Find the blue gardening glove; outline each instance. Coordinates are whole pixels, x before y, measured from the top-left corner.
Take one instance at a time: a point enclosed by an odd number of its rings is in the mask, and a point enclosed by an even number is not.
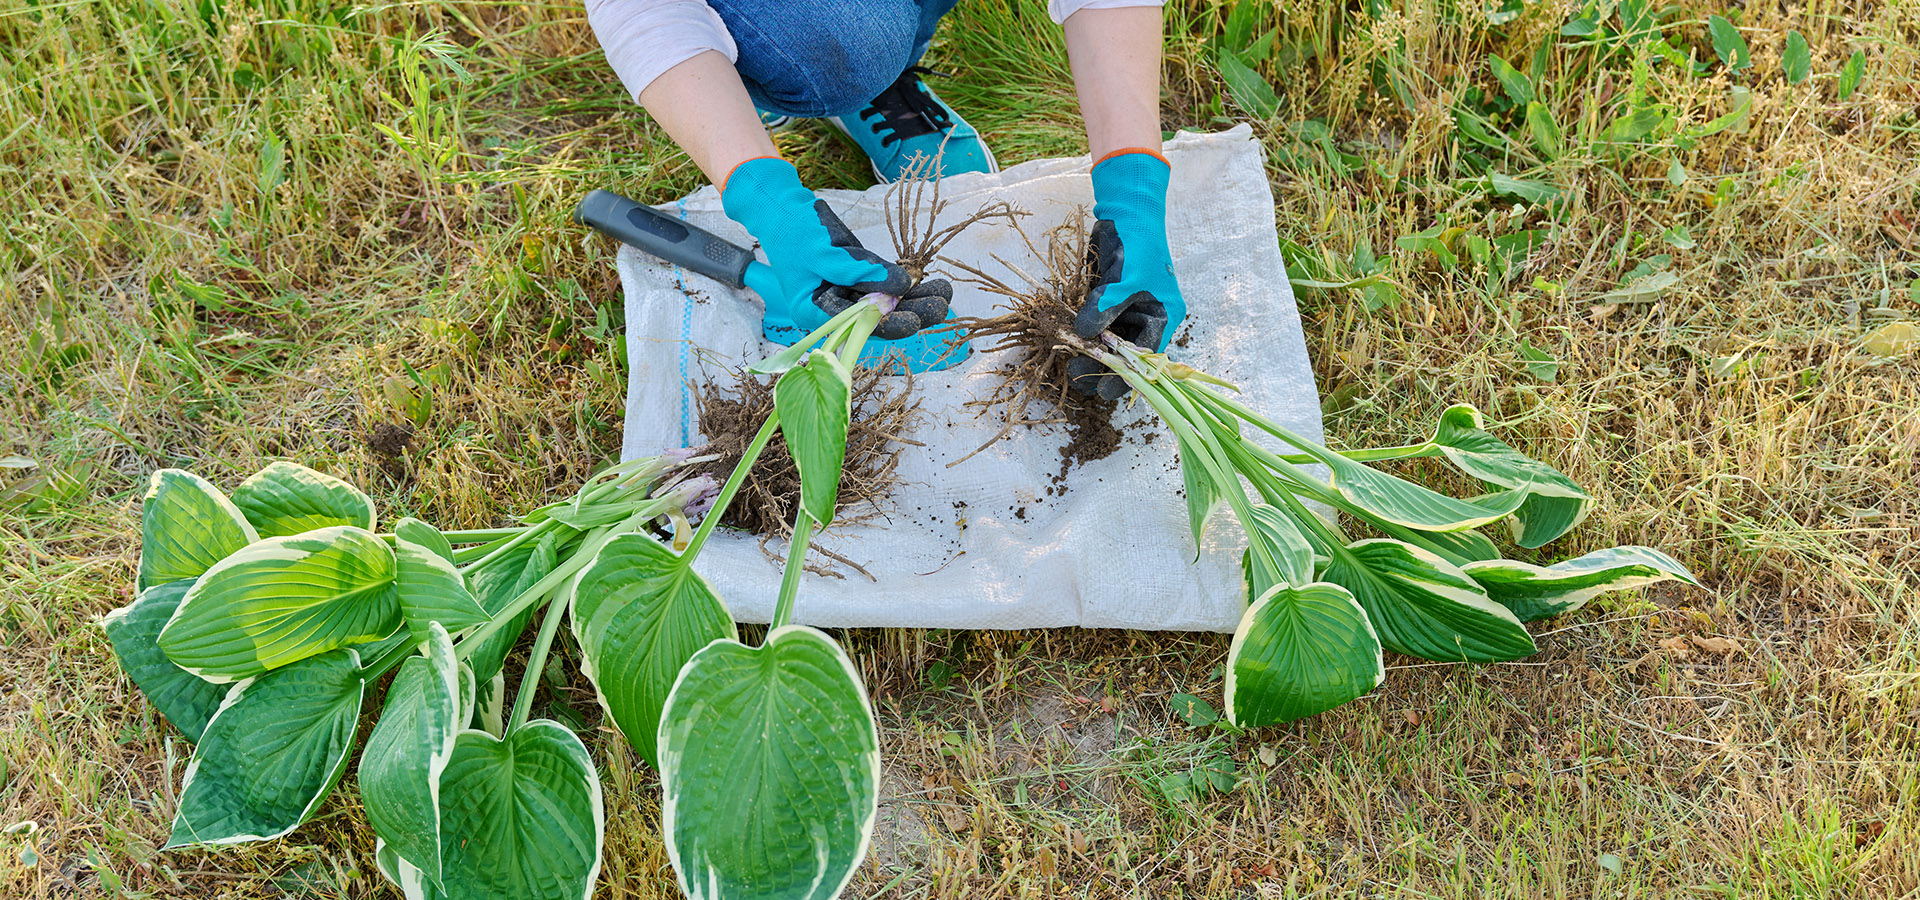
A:
[[[749,268],[748,284],[767,305],[763,329],[769,337],[789,343],[813,330],[869,292],[880,292],[902,298],[897,309],[882,319],[873,336],[887,340],[898,340],[946,320],[952,287],[944,280],[929,280],[915,286],[905,271],[864,248],[826,204],[801,185],[796,169],[782,158],[766,157],[741,162],[727,178],[722,195],[724,212],[748,229],[766,252],[769,268]]]
[[[1096,221],[1089,239],[1094,281],[1075,320],[1075,332],[1090,339],[1107,330],[1136,345],[1162,352],[1187,312],[1172,266],[1166,230],[1165,206],[1171,166],[1155,151],[1132,148],[1105,157],[1092,169]],[[1125,381],[1095,361],[1081,357],[1069,364],[1070,384],[1078,391],[1113,399],[1128,392]]]

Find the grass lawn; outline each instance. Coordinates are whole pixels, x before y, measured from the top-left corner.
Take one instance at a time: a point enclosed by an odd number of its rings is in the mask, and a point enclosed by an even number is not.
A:
[[[1597,511],[1580,529],[1526,558],[1547,562],[1622,542],[1662,547],[1690,565],[1710,589],[1618,593],[1535,628],[1540,654],[1502,666],[1437,665],[1389,655],[1386,684],[1361,702],[1288,726],[1234,734],[1175,714],[1176,692],[1219,703],[1227,636],[1107,632],[852,631],[847,636],[877,703],[887,772],[876,844],[849,895],[880,897],[1920,897],[1920,594],[1920,2],[1442,2],[1268,3],[1230,22],[1226,3],[1185,0],[1169,8],[1164,127],[1209,130],[1251,120],[1265,147],[1294,278],[1351,286],[1300,291],[1331,441],[1348,446],[1402,443],[1449,403],[1475,403],[1512,442],[1595,491]],[[363,485],[383,508],[456,528],[490,527],[569,491],[618,451],[625,379],[613,247],[567,219],[577,198],[596,186],[659,202],[698,187],[702,177],[622,93],[574,3],[0,2],[0,743],[0,895],[7,897],[386,897],[351,777],[312,821],[284,840],[217,852],[160,852],[189,748],[123,678],[94,619],[130,599],[146,476],[186,466],[228,488],[272,458],[291,458]],[[1035,1],[969,0],[949,19],[931,55],[939,90],[984,131],[1004,164],[1085,150],[1058,31]],[[608,845],[598,897],[675,897],[659,834],[655,778],[609,729],[588,734],[608,789]],[[778,138],[812,186],[866,187],[865,161],[817,122]],[[536,711],[599,719],[578,678],[544,692]],[[1468,487],[1419,462],[1407,469],[1457,493]]]

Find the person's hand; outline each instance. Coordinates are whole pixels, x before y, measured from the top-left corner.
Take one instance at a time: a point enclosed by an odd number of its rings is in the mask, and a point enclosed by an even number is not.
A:
[[[1089,250],[1094,280],[1075,320],[1075,333],[1089,339],[1109,330],[1122,339],[1155,351],[1164,351],[1169,339],[1185,318],[1186,307],[1172,269],[1165,220],[1165,204],[1170,172],[1169,163],[1156,151],[1139,148],[1115,152],[1102,159],[1092,170],[1096,221],[1091,233]],[[1127,393],[1127,382],[1095,361],[1080,356],[1069,364],[1070,385],[1078,392],[1114,399]]]
[[[826,203],[803,187],[792,164],[773,156],[741,162],[727,178],[721,196],[726,214],[747,228],[766,252],[769,270],[750,269],[749,286],[765,300],[769,326],[789,325],[798,330],[794,338],[815,329],[868,293],[877,292],[901,298],[897,308],[882,319],[873,336],[888,340],[901,339],[946,320],[952,287],[944,280],[930,280],[914,285],[905,271],[863,247]]]

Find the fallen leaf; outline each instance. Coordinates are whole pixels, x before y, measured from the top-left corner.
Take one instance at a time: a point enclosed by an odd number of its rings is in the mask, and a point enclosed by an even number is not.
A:
[[[970,828],[970,818],[965,811],[956,805],[943,805],[938,808],[938,813],[943,823],[949,831],[958,834],[963,833]]]
[[[1691,640],[1693,645],[1706,652],[1715,655],[1726,655],[1740,650],[1738,643],[1726,638],[1693,636]]]
[[[1508,787],[1517,788],[1523,788],[1532,786],[1530,780],[1520,773],[1516,772],[1507,772],[1502,775],[1502,780]]]
[[[1408,724],[1412,726],[1418,726],[1422,720],[1416,711],[1410,710],[1404,710],[1403,715]]]
[[[1893,357],[1907,354],[1920,344],[1920,326],[1912,322],[1891,322],[1877,329],[1866,337],[1863,345],[1869,352],[1882,357]]]
[[[1681,658],[1685,658],[1691,654],[1692,646],[1684,636],[1673,636],[1659,641],[1658,645],[1661,649],[1666,650]]]
[[[1277,760],[1277,752],[1269,745],[1262,744],[1257,750],[1257,754],[1258,758],[1263,765],[1272,766],[1276,764]]]

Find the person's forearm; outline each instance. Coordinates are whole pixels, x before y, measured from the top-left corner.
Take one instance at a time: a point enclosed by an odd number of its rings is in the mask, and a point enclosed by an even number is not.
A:
[[[724,180],[741,161],[778,154],[733,64],[720,52],[706,51],[677,64],[648,84],[639,97],[643,106],[716,186],[724,187]]]
[[[1069,58],[1092,157],[1097,160],[1116,150],[1133,147],[1160,148],[1159,94],[1162,54],[1162,11],[1157,6],[1109,9],[1083,9],[1068,17],[1063,24]]]

